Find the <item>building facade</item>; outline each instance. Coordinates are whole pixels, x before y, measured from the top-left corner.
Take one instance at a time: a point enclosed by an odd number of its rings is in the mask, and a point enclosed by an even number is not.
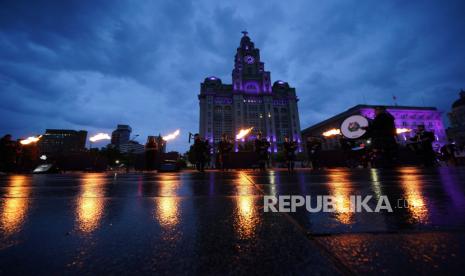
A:
[[[132,128],[128,125],[117,124],[117,129],[112,132],[111,141],[111,145],[115,148],[120,149],[120,146],[124,144],[128,144],[130,140],[130,136],[132,131]]]
[[[39,149],[42,154],[55,154],[72,153],[84,151],[86,142],[87,135],[87,131],[80,131],[60,129],[46,129],[45,134],[41,138],[38,143]]]
[[[297,141],[301,151],[300,123],[298,109],[298,99],[294,88],[284,81],[277,81],[271,84],[270,71],[265,71],[264,64],[261,60],[260,51],[251,40],[246,31],[244,33],[236,52],[232,74],[232,84],[223,84],[221,79],[213,76],[207,78],[201,84],[199,98],[200,109],[199,134],[207,139],[214,145],[219,142],[223,133],[234,138],[241,129],[253,127],[252,134],[234,144],[236,152],[239,144],[255,138],[258,131],[271,142],[271,150],[277,152],[279,144],[283,142],[285,135]]]
[[[447,139],[444,126],[442,121],[441,112],[434,107],[393,106],[386,106],[387,111],[394,116],[396,128],[401,129],[405,129],[403,133],[398,134],[397,140],[400,145],[406,144],[409,138],[414,135],[418,125],[424,124],[426,129],[434,132],[436,139],[435,146],[437,147],[446,143]],[[344,119],[352,115],[360,115],[373,120],[375,116],[374,110],[376,106],[372,105],[357,105],[345,111],[326,120],[307,128],[302,131],[302,136],[304,140],[308,137],[321,137],[324,132],[333,129],[339,129]],[[341,136],[336,135],[325,138],[322,146],[323,150],[329,150],[338,149],[340,146],[339,141]]]
[[[144,153],[145,147],[145,146],[135,141],[129,141],[128,143],[120,144],[119,149],[120,152],[124,154],[139,154]]]
[[[453,139],[461,147],[465,146],[465,91],[461,90],[459,94],[460,98],[453,103],[451,112],[448,115],[450,123],[450,127],[447,131],[449,137]]]

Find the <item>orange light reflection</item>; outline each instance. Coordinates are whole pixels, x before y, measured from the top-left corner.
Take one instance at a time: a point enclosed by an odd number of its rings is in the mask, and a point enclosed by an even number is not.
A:
[[[337,220],[343,224],[349,224],[353,222],[353,218],[354,214],[351,210],[350,196],[353,190],[350,182],[348,182],[349,178],[349,174],[347,170],[341,169],[332,171],[328,174],[329,180],[329,187],[331,196],[335,197],[335,202],[334,207],[336,211],[336,216]]]
[[[180,215],[179,206],[180,202],[178,197],[173,197],[176,196],[176,191],[180,185],[179,180],[176,179],[167,175],[162,175],[160,183],[160,193],[161,197],[157,197],[155,202],[156,206],[155,215],[156,218],[159,222],[162,227],[167,228],[176,226],[179,222]]]
[[[104,187],[105,179],[102,175],[96,174],[84,174],[81,181],[81,189],[78,199],[77,197],[76,214],[77,229],[84,233],[90,233],[97,229],[103,216],[105,202],[104,201]]]
[[[24,223],[27,217],[28,212],[30,203],[28,197],[31,191],[31,187],[28,185],[26,176],[18,175],[13,175],[10,179],[6,194],[1,207],[0,227],[5,236],[8,236],[17,233],[21,230]]]
[[[418,174],[419,172],[418,168],[411,167],[413,168],[399,168],[402,188],[404,192],[405,199],[407,202],[409,212],[414,220],[418,222],[424,222],[428,220],[428,211],[422,191],[421,186],[421,179]]]

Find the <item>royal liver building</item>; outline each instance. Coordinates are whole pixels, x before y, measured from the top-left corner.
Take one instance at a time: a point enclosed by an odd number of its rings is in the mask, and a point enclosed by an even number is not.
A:
[[[256,48],[247,33],[243,32],[239,47],[235,56],[232,74],[232,84],[225,84],[217,77],[207,77],[201,85],[201,89],[199,97],[200,111],[199,134],[215,144],[220,140],[223,132],[234,138],[241,129],[253,127],[252,135],[247,136],[246,140],[252,140],[259,131],[271,142],[271,149],[276,152],[286,135],[299,143],[299,151],[301,147],[300,124],[295,88],[290,87],[288,83],[283,81],[276,81],[271,85],[270,72],[264,70],[264,64],[260,58],[260,50]],[[239,144],[242,140],[235,143],[236,151]]]

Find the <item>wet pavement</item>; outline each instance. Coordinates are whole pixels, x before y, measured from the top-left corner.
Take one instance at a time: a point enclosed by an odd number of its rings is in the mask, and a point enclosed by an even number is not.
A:
[[[272,171],[261,173],[257,171],[209,172],[202,174],[190,171],[160,174],[152,173],[116,174],[108,173],[83,173],[52,175],[16,175],[0,176],[0,275],[113,274],[311,274],[319,275],[376,274],[440,274],[463,275],[461,264],[465,254],[465,168],[445,168],[426,170],[415,168],[401,168],[393,170],[365,169],[361,170],[333,169],[317,172],[300,170],[291,175],[284,171]],[[311,213],[302,208],[293,213],[264,213],[263,195],[331,195],[340,198],[335,204],[336,212],[328,213],[323,212]],[[369,213],[356,213],[347,211],[349,195],[370,195],[376,198],[386,195],[394,204],[398,198],[408,202],[408,206],[394,207],[393,212]]]

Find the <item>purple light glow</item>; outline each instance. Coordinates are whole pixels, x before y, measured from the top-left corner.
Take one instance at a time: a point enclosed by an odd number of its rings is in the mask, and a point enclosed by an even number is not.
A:
[[[441,117],[440,112],[436,110],[425,110],[421,109],[417,110],[411,109],[402,109],[386,109],[390,114],[394,116],[395,120],[395,124],[396,128],[406,128],[410,129],[415,130],[419,124],[425,124],[427,129],[434,132],[438,144],[442,145],[446,143],[446,136],[443,124]],[[364,108],[360,110],[360,115],[364,116],[368,118],[373,119],[375,116],[374,110],[371,108]],[[413,135],[413,131],[409,136]]]
[[[245,84],[245,90],[247,93],[251,93],[258,94],[260,92],[260,88],[257,82],[248,82],[246,83]]]

